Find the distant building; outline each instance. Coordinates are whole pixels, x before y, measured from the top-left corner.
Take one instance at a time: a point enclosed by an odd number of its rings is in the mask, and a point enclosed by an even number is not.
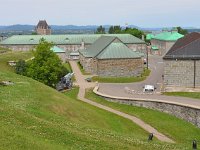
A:
[[[183,38],[179,39],[168,52],[164,57],[164,81],[166,89],[170,89],[172,86],[175,90],[176,88],[174,87],[191,88],[196,88],[196,87],[200,88],[200,34],[198,33],[192,33],[187,35]]]
[[[8,48],[14,51],[28,51],[34,49],[35,46],[39,44],[40,39],[43,38],[47,41],[49,42],[53,42],[58,47],[63,49],[66,53],[66,59],[78,59],[79,55],[78,50],[87,48],[91,45],[97,40],[103,36],[107,36],[108,37],[113,36],[117,37],[128,47],[133,51],[137,51],[139,52],[146,53],[147,48],[146,44],[143,40],[139,39],[136,37],[129,34],[79,34],[75,34],[73,35],[15,35],[4,40],[0,42],[0,46]]]
[[[111,36],[102,36],[90,46],[86,49],[78,51],[80,52],[80,62],[86,72],[94,74],[99,76],[106,77],[123,77],[140,76],[143,71],[143,60],[142,58],[144,54],[139,52],[134,51],[128,48],[119,38]]]
[[[36,29],[35,29],[37,34],[40,35],[51,35],[51,29],[49,25],[47,24],[46,20],[40,20],[36,27]]]
[[[161,33],[153,35],[154,34],[148,34],[146,38],[148,40],[150,40],[151,44],[151,53],[155,55],[160,55],[162,56],[166,54],[169,50],[175,43],[178,39],[182,38],[184,35],[178,33],[177,29],[175,28],[173,28],[173,29],[169,31],[166,29],[164,29]]]

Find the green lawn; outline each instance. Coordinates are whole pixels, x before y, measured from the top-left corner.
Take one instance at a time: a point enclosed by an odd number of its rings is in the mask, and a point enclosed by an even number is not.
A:
[[[193,125],[185,121],[170,115],[157,111],[144,108],[127,105],[117,103],[109,102],[93,93],[92,90],[87,90],[86,97],[87,98],[94,101],[121,111],[135,116],[142,119],[143,120],[157,129],[162,133],[173,139],[178,143],[184,147],[185,145],[185,148],[190,149],[192,140],[197,139],[199,142],[200,138],[200,129]]]
[[[102,77],[96,76],[92,77],[92,81],[94,82],[99,81],[97,82],[108,83],[128,83],[137,82],[144,81],[150,74],[150,70],[145,69],[141,76],[137,77]]]
[[[0,55],[0,70],[13,71],[14,69],[13,67],[9,66],[7,62],[10,61],[17,61],[21,59],[25,60],[30,58],[34,56],[33,55],[31,52],[6,52],[8,53],[4,53]]]
[[[92,75],[89,73],[85,72],[85,69],[84,71],[82,64],[81,66],[80,61],[78,61],[77,64],[80,70],[83,75]]]
[[[165,94],[163,95],[172,96],[176,96],[185,97],[197,99],[200,99],[200,92],[167,92],[162,94]]]
[[[67,63],[62,64],[67,68],[68,72],[73,72],[73,71],[70,64],[68,63],[70,62],[65,62]]]
[[[0,86],[0,149],[59,149],[57,150],[66,149],[138,149],[136,150],[145,149],[153,150],[168,149],[182,149],[174,145],[170,145],[162,143],[156,140],[148,144],[147,139],[148,134],[142,129],[128,120],[80,101],[76,99],[76,97],[78,90],[77,88],[64,94],[58,92],[51,88],[29,78],[9,72],[0,72],[0,75],[3,80],[9,80],[15,83],[13,86]]]

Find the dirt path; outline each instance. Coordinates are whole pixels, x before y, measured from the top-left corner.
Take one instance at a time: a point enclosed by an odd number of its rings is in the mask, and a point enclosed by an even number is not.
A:
[[[146,131],[150,133],[153,133],[156,138],[161,141],[166,142],[173,143],[175,142],[163,134],[159,132],[154,128],[149,125],[140,119],[134,116],[130,115],[127,114],[111,108],[100,104],[98,103],[85,98],[85,90],[88,88],[94,87],[95,85],[95,83],[89,83],[85,81],[85,77],[82,74],[75,61],[70,61],[70,64],[73,69],[73,71],[75,74],[76,79],[77,83],[77,84],[80,87],[78,95],[78,99],[92,105],[102,109],[118,115],[122,117],[126,118],[130,120],[142,128]]]

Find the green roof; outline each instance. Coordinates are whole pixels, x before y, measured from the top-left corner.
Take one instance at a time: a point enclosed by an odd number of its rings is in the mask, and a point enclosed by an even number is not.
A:
[[[95,57],[98,59],[111,59],[128,58],[141,58],[142,56],[142,54],[138,52],[135,52],[130,49],[116,37],[111,37],[103,36],[92,44],[88,49],[84,50],[82,50],[78,51],[85,57],[90,57],[94,58]]]
[[[62,49],[56,46],[54,46],[50,49],[54,52],[57,53],[64,53],[66,52]]]
[[[98,39],[103,36],[114,36],[119,38],[123,43],[128,44],[145,43],[144,41],[136,37],[129,34],[75,34],[73,35],[15,35],[4,40],[0,42],[0,44],[5,45],[35,45],[39,44],[40,39],[43,38],[47,40],[48,42],[52,42],[57,45],[77,44],[81,44],[82,41],[86,43],[87,44],[91,44],[95,42]]]
[[[173,32],[163,32],[154,36],[154,37],[151,38],[154,39],[166,41],[176,41],[181,38],[185,36],[177,32],[171,31]]]
[[[90,46],[85,50],[81,50],[78,52],[82,53],[85,57],[95,57],[103,50],[113,41],[114,41],[116,37],[108,36],[110,37],[106,36],[103,36],[96,41]]]
[[[146,40],[150,40],[155,37],[154,36],[153,34],[147,34],[146,36]]]
[[[127,58],[141,58],[141,55],[137,52],[135,52],[131,50],[125,45],[122,43],[112,43],[102,51],[97,57],[99,59],[117,59],[124,58],[122,59]]]
[[[159,50],[160,49],[156,46],[152,46],[151,49],[157,51],[155,50]]]

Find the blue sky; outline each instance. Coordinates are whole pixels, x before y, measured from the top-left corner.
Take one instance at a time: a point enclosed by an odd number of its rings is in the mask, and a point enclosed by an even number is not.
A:
[[[37,24],[38,20],[42,19],[46,19],[49,24],[60,25],[74,24],[75,25],[95,25],[108,24],[125,25],[125,23],[136,25],[142,27],[162,27],[173,26],[194,27],[200,27],[200,21],[199,17],[200,11],[200,0],[0,0],[0,25],[23,24]]]

